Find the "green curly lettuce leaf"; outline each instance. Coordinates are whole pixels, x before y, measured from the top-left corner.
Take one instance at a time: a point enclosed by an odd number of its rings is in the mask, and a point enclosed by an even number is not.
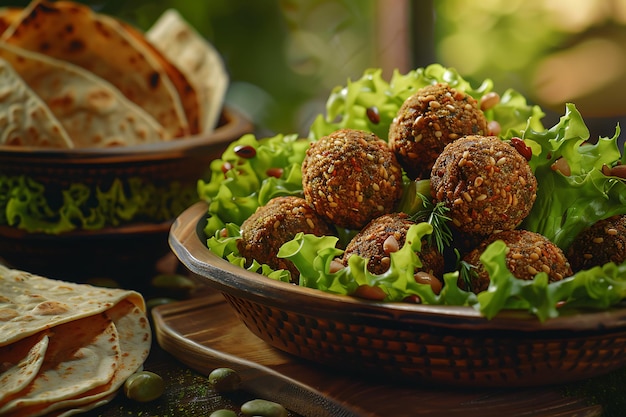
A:
[[[33,233],[59,234],[79,229],[94,230],[109,226],[117,226],[137,221],[160,222],[172,219],[197,199],[197,195],[193,187],[184,187],[177,181],[160,187],[138,178],[115,179],[108,189],[94,188],[78,182],[71,184],[65,189],[60,190],[56,196],[42,184],[26,176],[9,177],[0,175],[0,224],[11,226]]]
[[[211,175],[208,181],[199,180],[197,187],[199,197],[209,204],[209,216],[205,232],[207,236],[212,236],[229,222],[240,225],[260,206],[264,205],[271,199],[278,196],[293,195],[302,195],[302,186],[301,165],[310,142],[295,135],[277,135],[273,137],[258,139],[252,134],[247,134],[230,144],[219,159],[213,160],[210,166]],[[253,157],[240,156],[236,151],[242,148],[252,149]]]
[[[480,258],[490,277],[490,284],[487,290],[477,294],[477,303],[473,306],[486,317],[491,319],[504,309],[525,310],[535,315],[542,321],[559,316],[561,311],[574,311],[582,309],[592,309],[603,310],[620,303],[626,296],[626,263],[618,265],[611,263],[581,271],[570,277],[548,284],[548,275],[544,272],[537,274],[532,281],[516,279],[506,266],[505,255],[506,244],[499,240],[487,247]]]
[[[395,70],[389,82],[383,79],[381,69],[367,69],[359,80],[348,82],[346,86],[338,86],[333,89],[326,103],[326,115],[319,115],[313,123],[308,137],[314,141],[341,128],[349,128],[369,131],[374,133],[383,140],[387,140],[389,127],[403,102],[420,88],[440,82],[446,83],[478,100],[483,96],[494,91],[492,81],[488,79],[475,88],[454,69],[445,67],[439,64],[434,64],[413,70],[405,74]],[[488,121],[498,121],[503,135],[512,129],[520,129],[525,127],[529,118],[533,116],[533,127],[537,129],[543,128],[540,121],[544,114],[538,106],[532,106],[528,104],[525,97],[510,88],[502,94],[499,103],[484,113]],[[377,110],[379,118],[372,120],[367,116],[367,111],[374,108]]]
[[[607,176],[602,173],[603,164],[611,167],[620,162],[623,157],[618,147],[619,125],[613,138],[599,138],[595,144],[589,143],[589,132],[582,117],[573,104],[567,104],[565,113],[557,124],[549,129],[538,131],[529,126],[521,132],[510,131],[509,136],[519,135],[533,151],[533,155],[529,163],[538,181],[537,198],[530,213],[520,227],[540,233],[565,250],[569,247],[577,234],[599,220],[618,214],[626,214],[626,183],[623,179]],[[554,161],[562,157],[571,172],[567,175],[553,168]]]

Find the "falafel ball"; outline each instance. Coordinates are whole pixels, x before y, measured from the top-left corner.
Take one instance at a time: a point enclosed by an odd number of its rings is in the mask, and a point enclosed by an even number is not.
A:
[[[430,180],[432,197],[437,202],[442,202],[449,209],[448,214],[456,228],[472,237],[485,237],[496,232],[515,229],[529,213],[536,199],[537,181],[527,160],[512,145],[494,136],[477,136],[471,135],[459,139],[449,144],[435,161]]]
[[[405,100],[391,124],[389,132],[389,142],[401,165],[411,179],[426,179],[431,173],[431,169],[434,162],[446,145],[461,137],[468,135],[486,135],[488,131],[487,121],[476,100],[467,94],[455,89],[444,83],[439,83],[421,88],[414,94]]]
[[[250,263],[254,260],[262,264],[266,264],[275,270],[284,269],[290,271],[292,282],[296,283],[300,273],[289,259],[277,258],[278,251],[284,243],[293,239],[298,232],[320,236],[337,234],[335,229],[321,218],[303,198],[294,196],[282,196],[273,198],[265,205],[260,207],[247,219],[241,224],[241,238],[237,243],[241,255]]]
[[[464,261],[475,267],[474,273],[470,273],[469,282],[465,282],[462,278],[459,278],[459,287],[477,293],[487,289],[490,282],[489,275],[480,261],[480,257],[488,245],[497,240],[502,240],[508,248],[505,257],[507,268],[516,278],[524,280],[531,280],[540,272],[546,272],[551,283],[573,275],[572,269],[566,257],[561,249],[541,234],[527,230],[517,229],[496,233],[490,236],[476,248],[463,257]]]
[[[353,255],[358,255],[368,260],[367,270],[374,274],[382,274],[390,268],[390,254],[400,249],[405,244],[407,232],[411,225],[415,224],[406,213],[400,212],[383,215],[373,220],[355,236],[349,242],[343,255],[342,263],[347,266],[349,258]],[[421,250],[418,255],[422,263],[421,271],[429,273],[440,280],[444,274],[444,257],[437,249],[423,240]]]
[[[567,252],[572,268],[575,272],[603,265],[609,262],[620,264],[626,261],[626,214],[621,215],[616,215],[596,222],[591,226],[582,232],[578,234],[570,246]]]
[[[305,198],[318,214],[337,227],[358,230],[374,218],[393,211],[400,199],[403,191],[402,170],[396,158],[387,143],[374,134],[364,131],[349,129],[341,129],[321,138],[312,144],[306,153],[302,166],[302,179]]]

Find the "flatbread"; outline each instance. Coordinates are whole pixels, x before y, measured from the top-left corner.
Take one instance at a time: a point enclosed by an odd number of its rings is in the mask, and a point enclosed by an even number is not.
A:
[[[0,10],[0,34],[1,34],[16,21],[21,17],[22,12],[22,8],[16,7],[2,7]]]
[[[178,66],[173,64],[162,52],[146,39],[145,35],[132,26],[119,21],[128,34],[149,51],[164,69],[177,91],[189,125],[189,133],[192,135],[200,132],[200,116],[201,102],[204,98],[198,95],[194,86],[188,78],[186,72],[181,70]]]
[[[140,294],[130,290],[102,288],[50,279],[0,265],[0,340],[0,353],[3,357],[0,370],[0,382],[13,381],[8,385],[0,384],[0,416],[72,415],[109,402],[130,375],[141,369],[150,351],[152,335],[144,301]],[[26,371],[17,371],[19,365],[27,367]]]
[[[0,323],[0,346],[4,346],[48,328],[75,320],[107,311],[122,300],[127,300],[145,312],[145,303],[141,295],[135,291],[112,288],[103,288],[87,285],[50,279],[0,265],[0,318],[5,317]]]
[[[127,300],[124,300],[105,313],[115,324],[120,339],[121,360],[112,378],[105,384],[95,387],[89,391],[77,396],[46,404],[42,404],[35,408],[28,409],[28,415],[32,417],[50,414],[54,412],[66,416],[76,414],[79,410],[88,409],[109,401],[132,374],[141,368],[148,355],[151,344],[151,333],[148,321],[143,311],[137,306]]]
[[[105,384],[112,379],[121,361],[121,349],[116,328],[112,321],[103,313],[58,326],[51,332],[50,341],[42,368],[31,383],[21,391],[16,393],[7,401],[0,402],[0,416],[18,411],[23,415],[37,416],[48,404],[55,404],[60,401],[75,397]]]
[[[190,25],[186,21],[174,8],[165,11],[146,33],[146,38],[183,72],[192,84],[200,102],[200,130],[205,133],[210,132],[216,128],[223,105],[224,99],[229,83],[229,76],[221,56],[215,48]]]
[[[52,148],[69,149],[75,147],[69,135],[59,121],[50,110],[42,99],[35,93],[17,73],[7,61],[0,59],[0,145],[41,147]]]
[[[158,142],[168,138],[168,133],[152,116],[121,94],[113,85],[78,66],[4,43],[0,43],[0,57],[10,63],[13,68],[28,85],[43,101],[62,126],[76,148],[92,147],[97,148],[117,146],[127,146]]]
[[[35,1],[23,10],[21,17],[4,32],[0,40],[15,46],[36,52],[77,65],[108,81],[115,86],[130,100],[148,112],[170,133],[170,137],[186,136],[190,133],[189,126],[180,98],[175,87],[165,71],[153,54],[125,30],[121,23],[111,17],[92,11],[88,6],[66,1],[51,2]]]
[[[0,361],[3,371],[0,371],[0,404],[5,402],[7,398],[23,390],[35,379],[41,368],[49,343],[49,337],[44,333],[31,336],[11,345],[0,348]]]

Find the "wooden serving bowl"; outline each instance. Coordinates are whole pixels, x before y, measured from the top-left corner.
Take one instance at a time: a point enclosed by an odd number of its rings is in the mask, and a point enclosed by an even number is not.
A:
[[[238,267],[212,253],[207,247],[204,232],[208,206],[201,201],[190,207],[177,218],[171,229],[169,241],[173,251],[185,266],[223,294],[238,316],[253,333],[274,347],[309,361],[371,377],[384,376],[419,383],[478,387],[514,387],[558,384],[592,377],[607,373],[626,364],[626,308],[572,314],[541,322],[526,312],[508,311],[488,320],[471,307],[433,306],[412,304],[371,302],[350,297],[331,294],[274,280]]]
[[[244,116],[227,107],[223,112],[219,126],[210,134],[145,145],[101,149],[91,148],[64,150],[0,146],[0,175],[11,177],[26,176],[44,185],[46,194],[51,200],[59,199],[70,184],[78,182],[86,185],[92,190],[108,190],[115,179],[125,184],[128,179],[139,178],[159,189],[175,182],[195,195],[198,180],[206,177],[212,160],[219,157],[230,143],[252,130],[252,125]],[[58,234],[36,233],[5,225],[0,225],[0,258],[13,267],[50,277],[81,281],[92,277],[105,277],[123,280],[127,286],[140,276],[152,273],[156,261],[170,251],[167,238],[173,218],[156,221],[133,221],[96,230],[75,230]],[[191,203],[187,202],[180,211]]]

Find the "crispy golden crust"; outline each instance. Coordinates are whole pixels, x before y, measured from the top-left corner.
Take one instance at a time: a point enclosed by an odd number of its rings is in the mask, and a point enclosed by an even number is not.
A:
[[[407,213],[393,213],[381,216],[373,220],[352,239],[347,246],[342,261],[347,266],[349,258],[353,255],[358,255],[369,260],[367,268],[370,272],[376,274],[381,274],[387,271],[390,265],[390,253],[397,251],[405,244],[407,231],[414,222],[409,219]],[[444,271],[444,259],[442,254],[423,241],[422,250],[418,254],[423,266],[415,271],[424,271],[441,279]]]
[[[310,206],[303,198],[292,196],[286,196],[273,198],[264,206],[258,208],[256,212],[243,222],[241,226],[241,238],[238,242],[238,249],[248,262],[255,260],[260,263],[266,264],[274,269],[284,269],[291,272],[292,281],[297,282],[299,272],[291,261],[277,257],[278,252],[283,243],[293,239],[298,232],[302,232],[319,236],[332,235],[336,233],[333,227],[327,224]]]
[[[312,205],[318,214],[337,227],[359,230],[374,218],[393,211],[402,195],[402,170],[393,153],[385,142],[372,133],[357,130],[341,129],[314,142],[308,150],[302,165],[302,179],[305,199]]]
[[[391,147],[408,176],[412,179],[427,179],[431,172],[431,168],[435,160],[447,144],[463,136],[470,135],[482,135],[487,134],[487,121],[476,100],[472,97],[445,84],[435,84],[421,89],[407,99],[400,108],[390,127],[389,134],[389,142]]]
[[[493,233],[516,228],[529,213],[536,199],[537,181],[526,159],[512,146],[496,137],[468,136],[450,143],[434,163],[430,180],[432,197],[438,202],[442,202],[450,209],[449,214],[455,227],[466,234],[485,237]]]
[[[579,234],[570,247],[567,252],[572,268],[575,272],[593,267],[602,265],[609,262],[622,263],[626,260],[626,215],[618,215],[596,222],[589,228]]]
[[[547,272],[550,282],[555,282],[572,275],[572,269],[562,250],[542,235],[537,233],[525,230],[509,230],[491,235],[476,248],[465,256],[462,260],[476,267],[476,275],[472,273],[469,285],[460,278],[459,283],[460,287],[476,293],[486,290],[490,284],[489,276],[479,258],[489,244],[501,239],[508,247],[505,259],[507,267],[516,278],[526,280],[533,279],[539,272]]]

